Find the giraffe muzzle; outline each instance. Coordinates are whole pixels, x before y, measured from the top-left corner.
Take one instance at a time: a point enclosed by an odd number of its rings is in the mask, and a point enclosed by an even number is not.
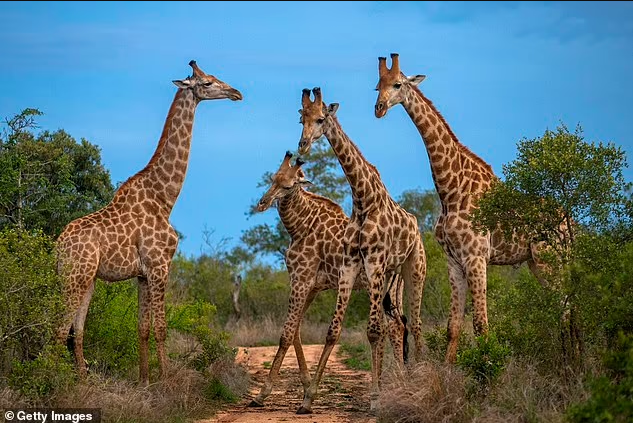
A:
[[[242,94],[239,90],[233,89],[231,89],[228,94],[229,98],[234,101],[242,100],[243,99],[243,95]]]
[[[387,108],[384,102],[377,102],[375,106],[375,115],[377,118],[381,118],[385,116],[387,112]]]
[[[298,152],[300,155],[304,155],[309,153],[310,149],[310,144],[308,140],[302,138],[299,142],[298,148]]]

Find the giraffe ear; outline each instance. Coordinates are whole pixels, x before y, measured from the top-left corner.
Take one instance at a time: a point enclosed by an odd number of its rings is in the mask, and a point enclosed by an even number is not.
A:
[[[416,86],[420,84],[426,77],[425,75],[413,75],[415,76],[411,76],[407,77],[407,80],[412,84]]]
[[[304,178],[303,178],[298,181],[298,182],[301,186],[306,187],[312,186],[313,184],[312,182]]]
[[[337,109],[338,111],[339,103],[332,103],[328,106],[327,110],[329,115],[334,116],[335,116]]]
[[[191,83],[190,79],[185,79],[181,80],[173,80],[172,82],[179,88],[183,89],[191,87]]]

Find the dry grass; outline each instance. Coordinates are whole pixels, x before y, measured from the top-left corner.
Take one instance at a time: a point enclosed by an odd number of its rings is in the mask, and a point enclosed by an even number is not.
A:
[[[428,361],[417,364],[404,371],[392,369],[385,374],[380,396],[380,422],[386,423],[465,422],[487,423],[562,422],[564,418],[564,411],[570,403],[575,402],[586,395],[582,386],[581,378],[571,379],[555,375],[543,375],[535,364],[515,360],[511,360],[503,374],[493,387],[488,390],[481,390],[456,366],[451,366],[435,361]]]
[[[227,360],[221,360],[211,365],[204,374],[186,367],[171,364],[164,379],[151,384],[148,388],[139,387],[136,382],[111,378],[96,374],[90,374],[86,380],[54,395],[43,404],[36,404],[42,406],[64,408],[97,408],[102,410],[102,422],[164,422],[185,421],[196,418],[207,417],[221,406],[221,402],[212,397],[218,393],[210,388],[219,381],[231,395],[238,397],[247,392],[249,381],[248,373],[242,368]],[[34,402],[25,400],[12,390],[7,388],[0,392],[0,408],[25,406],[34,407]],[[219,400],[225,401],[231,398],[223,397]]]
[[[465,375],[455,367],[435,362],[422,362],[402,371],[394,367],[385,373],[379,400],[380,404],[379,416],[381,421],[387,422],[410,423],[423,423],[460,422],[465,421],[468,414],[468,406],[467,395],[465,387],[466,379]]]

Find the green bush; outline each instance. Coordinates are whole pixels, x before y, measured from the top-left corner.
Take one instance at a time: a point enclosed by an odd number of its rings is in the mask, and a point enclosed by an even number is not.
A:
[[[9,386],[16,390],[26,397],[32,400],[45,400],[56,393],[70,386],[75,380],[75,374],[72,359],[67,349],[62,345],[57,345],[49,344],[42,350],[34,360],[26,361],[18,361],[14,362],[13,368],[8,380]]]
[[[84,353],[89,367],[107,375],[128,376],[130,371],[138,366],[139,352],[138,327],[138,287],[135,279],[121,282],[109,283],[97,282],[85,324],[84,347]]]
[[[486,335],[479,336],[475,338],[475,346],[465,349],[458,354],[457,359],[457,364],[474,378],[480,386],[488,386],[496,380],[505,368],[506,362],[511,352],[509,347],[499,342],[495,334],[491,332]]]
[[[509,345],[515,355],[534,358],[546,364],[551,368],[557,368],[562,359],[561,330],[561,318],[563,314],[563,293],[556,289],[543,287],[529,271],[526,266],[522,266],[516,275],[506,272],[491,273],[489,279],[488,299],[489,321],[490,327],[500,341]]]
[[[216,308],[213,304],[200,300],[190,303],[170,306],[167,312],[167,318],[168,328],[192,336],[199,344],[201,348],[199,352],[189,359],[189,364],[195,369],[202,372],[206,370],[209,365],[217,361],[227,357],[234,358],[237,351],[228,346],[229,335],[224,332],[218,332],[213,329],[215,320]]]
[[[39,231],[22,231],[17,230],[4,230],[0,233],[0,376],[6,376],[10,370],[13,360],[26,360],[35,358],[52,339],[63,314],[63,300],[61,294],[62,284],[55,271],[56,263],[53,240]]]
[[[591,396],[583,403],[571,406],[567,411],[569,421],[577,423],[621,423],[633,421],[633,335],[625,335],[620,333],[616,349],[605,354],[604,363],[608,374],[589,380],[588,386]]]
[[[445,357],[448,345],[447,331],[446,327],[436,327],[433,331],[425,332],[423,336],[429,351],[429,358],[439,361],[443,361]],[[466,332],[462,331],[458,343],[458,354],[470,345]]]

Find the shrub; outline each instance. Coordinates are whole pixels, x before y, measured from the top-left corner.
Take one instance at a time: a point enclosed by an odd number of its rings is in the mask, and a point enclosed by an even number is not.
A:
[[[488,302],[490,328],[501,342],[507,343],[514,353],[518,356],[538,359],[551,368],[557,368],[562,359],[561,328],[561,318],[563,314],[563,293],[559,290],[543,287],[529,271],[526,266],[522,266],[518,273],[515,277],[508,277],[500,273],[492,274],[489,279]]]
[[[189,364],[198,371],[203,371],[211,364],[226,357],[234,358],[237,352],[228,346],[228,334],[224,332],[218,332],[213,329],[213,325],[215,317],[216,309],[214,305],[204,301],[200,300],[194,302],[170,306],[167,313],[167,318],[168,328],[172,329],[191,336],[196,340],[200,348],[192,357],[188,359]]]
[[[508,346],[500,343],[493,332],[486,335],[482,335],[475,338],[476,345],[470,348],[465,349],[457,356],[457,364],[474,378],[480,386],[484,387],[490,385],[497,379],[504,369],[508,358],[510,354],[510,350]]]
[[[54,242],[40,231],[22,231],[17,229],[0,231],[0,316],[0,376],[6,375],[11,367],[13,360],[27,360],[37,357],[44,347],[53,337],[63,312],[63,302],[61,294],[61,282],[55,272],[56,260],[54,253]]]
[[[580,423],[591,422],[595,423],[626,422],[633,421],[633,335],[625,335],[620,333],[617,346],[615,350],[607,352],[604,357],[604,364],[607,370],[607,374],[590,380],[588,384],[590,396],[584,403],[576,404],[568,409],[567,416],[570,421]]]
[[[429,350],[429,357],[434,360],[443,361],[446,354],[448,344],[447,331],[446,327],[436,327],[434,331],[427,332],[423,335],[427,346]],[[466,333],[462,331],[458,343],[458,354],[464,350],[464,348],[469,347],[469,341]]]
[[[16,361],[8,380],[10,386],[31,400],[44,400],[56,393],[70,386],[75,380],[75,374],[72,360],[68,351],[63,345],[57,345],[49,344],[42,350],[34,360],[26,361]]]
[[[135,280],[113,283],[104,283],[97,280],[95,289],[86,320],[85,328],[84,345],[85,356],[89,366],[100,372],[108,375],[125,376],[138,365],[139,350],[138,329],[138,288]]]

